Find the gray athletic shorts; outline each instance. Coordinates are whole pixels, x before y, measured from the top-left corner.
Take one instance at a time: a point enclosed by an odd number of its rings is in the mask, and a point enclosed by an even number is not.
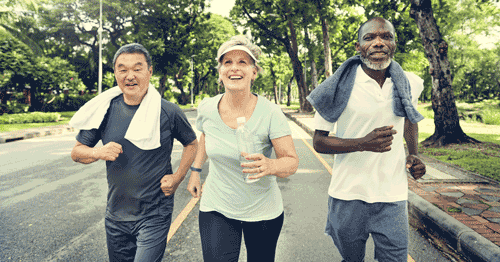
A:
[[[384,203],[368,203],[358,200],[347,201],[329,197],[329,211],[325,233],[331,236],[336,246],[343,258],[347,262],[362,262],[365,256],[366,242],[371,233],[375,246],[375,258],[380,262],[400,262],[407,261],[408,253],[408,237],[409,231],[407,201],[403,201]]]

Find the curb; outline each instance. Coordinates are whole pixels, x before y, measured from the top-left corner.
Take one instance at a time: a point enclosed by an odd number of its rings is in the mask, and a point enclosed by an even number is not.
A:
[[[487,239],[444,212],[413,192],[409,190],[408,199],[408,203],[409,213],[412,217],[416,218],[418,222],[433,230],[454,249],[472,261],[477,262],[485,262],[500,261],[500,248]]]
[[[38,128],[40,129],[27,130],[15,133],[10,132],[2,134],[0,134],[0,144],[16,141],[28,139],[32,138],[48,136],[61,134],[69,132],[74,132],[72,131],[76,130],[68,125],[64,125],[56,127]]]
[[[491,262],[500,261],[500,247],[499,247],[473,230],[430,203],[410,190],[408,190],[408,204],[409,214],[422,224],[423,224],[435,231],[453,248],[459,253],[474,262]],[[283,112],[287,117],[301,127],[307,133],[313,138],[315,132],[309,127],[299,121],[288,113]]]

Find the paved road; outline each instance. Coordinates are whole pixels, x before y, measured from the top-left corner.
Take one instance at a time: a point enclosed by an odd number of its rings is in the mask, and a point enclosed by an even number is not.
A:
[[[75,132],[63,135],[24,140],[0,145],[0,261],[107,261],[107,255],[103,221],[107,189],[105,166],[103,162],[86,165],[75,163],[71,160],[69,154],[75,142]],[[285,223],[279,240],[276,261],[341,261],[340,257],[330,238],[323,234],[326,217],[327,193],[330,177],[327,168],[332,162],[331,156],[314,154],[310,146],[311,138],[293,122],[289,122],[292,129],[295,145],[300,158],[300,165],[297,173],[287,179],[279,179],[285,206]],[[180,186],[175,198],[174,219],[164,261],[202,261],[200,242],[198,228],[198,204],[185,189],[187,184],[187,179]],[[414,230],[410,230],[411,248],[409,254],[415,261],[448,261]],[[178,165],[182,146],[176,142],[172,161],[175,170]],[[367,261],[373,261],[373,244],[370,240],[367,250]],[[196,111],[186,113],[190,121],[194,124]],[[246,261],[245,249],[243,246],[240,261]],[[202,174],[206,177],[207,163]]]

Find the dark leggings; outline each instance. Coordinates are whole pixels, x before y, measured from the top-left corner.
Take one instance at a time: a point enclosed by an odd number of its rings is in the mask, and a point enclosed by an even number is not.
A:
[[[209,212],[200,212],[199,217],[199,224],[202,246],[204,262],[227,262],[238,261],[241,246],[242,232],[247,250],[247,262],[274,262],[276,246],[284,220],[283,212],[279,217],[271,220],[252,222],[247,222],[231,219],[215,211]]]

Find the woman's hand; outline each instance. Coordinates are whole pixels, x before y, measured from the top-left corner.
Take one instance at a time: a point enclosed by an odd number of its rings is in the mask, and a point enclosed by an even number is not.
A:
[[[267,175],[273,175],[276,173],[275,164],[275,159],[270,159],[266,157],[262,154],[249,154],[243,152],[242,155],[248,160],[253,160],[253,162],[245,163],[244,162],[241,166],[245,168],[242,173],[256,173],[256,175],[250,176],[247,178],[252,179],[257,179]]]
[[[197,172],[192,170],[188,184],[187,189],[195,199],[201,197],[202,192],[202,188],[200,180],[200,174]]]

